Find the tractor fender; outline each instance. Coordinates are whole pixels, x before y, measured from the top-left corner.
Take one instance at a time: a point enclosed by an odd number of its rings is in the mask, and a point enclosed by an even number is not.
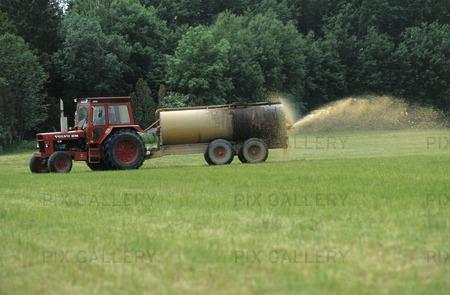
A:
[[[142,128],[138,125],[121,125],[119,126],[109,126],[105,131],[103,135],[100,139],[98,143],[101,144],[102,144],[105,139],[112,133],[117,130],[129,129],[133,129],[137,132],[142,132]]]

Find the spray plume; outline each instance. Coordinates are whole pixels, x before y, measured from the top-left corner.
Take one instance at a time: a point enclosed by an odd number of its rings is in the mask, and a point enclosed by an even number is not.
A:
[[[388,96],[376,96],[372,97],[359,97],[355,98],[351,97],[334,102],[312,112],[293,124],[290,128],[291,132],[309,131],[313,132],[322,131],[347,130],[386,130],[414,128],[417,129],[446,127],[448,123],[445,117],[442,113],[431,108],[415,105],[411,105],[400,99],[396,99]]]

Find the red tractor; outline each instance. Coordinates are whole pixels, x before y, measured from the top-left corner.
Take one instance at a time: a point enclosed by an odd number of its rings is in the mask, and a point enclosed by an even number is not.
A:
[[[75,118],[75,127],[67,132],[61,132],[41,133],[37,134],[37,147],[40,151],[34,154],[30,161],[30,170],[34,173],[54,172],[67,173],[72,169],[72,160],[85,161],[92,170],[137,169],[143,164],[146,152],[144,143],[138,132],[142,131],[141,126],[134,124],[130,97],[98,97],[77,99],[77,108]]]

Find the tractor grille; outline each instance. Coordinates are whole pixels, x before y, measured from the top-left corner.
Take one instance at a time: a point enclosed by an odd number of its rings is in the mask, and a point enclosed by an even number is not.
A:
[[[38,142],[39,148],[39,152],[41,153],[45,153],[45,145],[44,141],[40,141]]]
[[[63,141],[59,140],[53,142],[55,152],[56,151],[77,151],[84,150],[84,144],[82,140],[67,140]]]

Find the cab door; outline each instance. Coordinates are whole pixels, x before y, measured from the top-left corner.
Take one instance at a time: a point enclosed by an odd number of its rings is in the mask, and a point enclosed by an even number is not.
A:
[[[94,105],[92,108],[92,132],[91,137],[94,142],[97,143],[104,133],[106,128],[106,110],[104,105]]]

